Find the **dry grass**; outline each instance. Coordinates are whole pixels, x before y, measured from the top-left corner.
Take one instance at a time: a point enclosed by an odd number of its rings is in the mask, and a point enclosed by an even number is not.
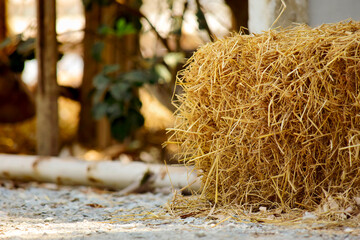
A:
[[[23,121],[24,122],[1,124],[0,122],[0,153],[23,154],[36,154],[36,117]],[[78,122],[78,118],[77,116],[80,110],[80,106],[79,103],[72,100],[65,98],[61,97],[58,99],[59,109],[59,118],[60,138],[63,144],[70,143],[74,140],[77,132]]]
[[[330,218],[334,215],[343,214],[344,218],[358,215],[360,202],[356,203],[360,189],[360,22],[351,21],[336,24],[324,25],[314,29],[304,25],[293,28],[269,31],[251,36],[237,34],[231,37],[208,44],[199,49],[188,62],[186,67],[178,76],[178,84],[184,89],[184,93],[178,97],[175,127],[170,130],[173,134],[169,141],[180,145],[184,162],[195,166],[201,173],[203,188],[199,201],[205,199],[218,206],[240,206],[245,209],[257,209],[261,206],[271,209],[300,209],[311,211],[317,209]]]

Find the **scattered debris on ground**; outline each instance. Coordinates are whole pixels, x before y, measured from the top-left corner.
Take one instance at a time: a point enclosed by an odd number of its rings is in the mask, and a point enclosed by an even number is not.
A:
[[[117,192],[113,192],[86,187],[76,187],[58,186],[54,184],[22,183],[16,183],[9,181],[2,181],[0,189],[0,239],[118,239],[170,239],[199,239],[203,238],[212,239],[310,239],[360,239],[360,228],[339,227],[328,230],[323,229],[324,225],[318,223],[314,224],[281,226],[266,224],[255,223],[245,220],[241,221],[231,218],[225,221],[208,219],[204,217],[199,218],[191,217],[173,217],[167,210],[166,204],[172,200],[173,194],[169,191],[153,193],[135,194],[124,196]]]

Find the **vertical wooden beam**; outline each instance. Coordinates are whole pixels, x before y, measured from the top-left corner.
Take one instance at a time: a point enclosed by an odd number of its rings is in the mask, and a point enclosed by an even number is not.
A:
[[[6,0],[0,0],[0,41],[1,41],[7,37],[7,24],[6,17],[7,19],[6,10]]]
[[[257,33],[273,28],[281,26],[282,27],[286,27],[294,23],[308,23],[308,0],[283,0],[286,5],[286,8],[283,12],[279,18],[283,5],[282,0],[252,0],[249,3],[249,31],[252,33]]]
[[[105,117],[97,121],[96,132],[97,130],[97,146],[101,149],[108,147],[111,143],[112,138],[111,135],[111,130],[109,120]],[[103,38],[105,45],[103,52],[103,65],[116,64],[116,52],[115,46],[117,39],[112,36],[107,36]],[[101,23],[112,27],[117,16],[116,12],[117,8],[117,3],[114,1],[113,3],[107,6],[103,6],[101,9]]]
[[[58,55],[56,36],[56,0],[37,0],[36,4],[37,14],[37,35],[36,56],[38,63],[38,77],[37,100],[37,151],[39,155],[57,155],[59,150],[59,138],[58,115],[58,89],[56,71],[56,67]]]
[[[85,145],[90,147],[94,147],[97,143],[97,139],[96,122],[93,118],[92,113],[92,99],[91,92],[93,89],[93,79],[100,70],[99,63],[96,62],[92,55],[91,50],[96,42],[97,40],[97,34],[98,28],[101,23],[101,10],[99,4],[93,3],[90,9],[85,9],[85,32],[83,42],[83,57],[84,65],[83,78],[81,87],[80,98],[81,107],[78,132],[78,138],[79,142]]]

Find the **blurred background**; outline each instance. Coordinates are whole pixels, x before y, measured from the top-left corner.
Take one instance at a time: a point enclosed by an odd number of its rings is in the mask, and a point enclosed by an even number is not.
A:
[[[186,59],[201,45],[211,40],[211,35],[221,38],[238,26],[229,6],[221,0],[214,0],[202,5],[197,1],[169,1],[165,0],[149,1],[112,1],[104,0],[92,1],[70,0],[57,0],[56,5],[56,28],[59,53],[57,67],[57,82],[59,89],[58,108],[60,144],[58,154],[62,156],[74,156],[91,160],[106,159],[139,160],[150,162],[177,161],[172,157],[177,148],[171,145],[162,147],[167,138],[166,128],[173,126],[173,114],[175,107],[170,103],[173,96],[176,72],[181,69]],[[2,0],[1,48],[0,111],[0,152],[18,154],[37,154],[36,111],[36,100],[38,68],[34,53],[37,25],[35,0]]]
[[[317,26],[323,23],[334,22],[351,18],[358,20],[357,12],[360,8],[360,1],[354,0],[336,1],[318,0],[286,1],[286,9],[277,22],[272,24],[282,11],[282,2],[278,0],[91,0],[56,0],[56,24],[58,55],[52,56],[57,59],[57,81],[56,88],[59,94],[57,99],[58,109],[58,124],[54,124],[54,137],[59,139],[56,151],[51,154],[63,157],[72,156],[90,160],[108,159],[126,161],[142,161],[152,163],[165,162],[176,163],[176,144],[163,145],[167,138],[167,128],[173,127],[175,107],[171,102],[182,90],[175,87],[176,75],[183,67],[187,59],[203,44],[231,35],[231,32],[254,33],[278,26],[287,26],[296,22]],[[36,121],[41,108],[37,108],[36,96],[38,89],[38,67],[35,55],[37,29],[36,0],[0,0],[0,152],[15,154],[42,154],[37,147],[40,141],[48,141],[47,137],[38,133]]]

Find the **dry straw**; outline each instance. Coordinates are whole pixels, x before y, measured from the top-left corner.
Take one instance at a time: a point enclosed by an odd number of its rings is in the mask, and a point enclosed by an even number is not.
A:
[[[176,123],[168,142],[179,144],[184,162],[194,165],[201,173],[203,186],[202,197],[219,206],[241,206],[245,209],[254,209],[263,206],[267,208],[298,208],[312,211],[322,205],[325,211],[331,210],[331,203],[337,204],[339,210],[351,205],[355,206],[360,189],[360,22],[349,21],[312,28],[302,25],[290,29],[272,30],[251,36],[238,34],[203,46],[189,59],[186,67],[178,76],[178,83],[184,90],[177,101]],[[353,207],[347,214],[354,214],[359,211]],[[330,198],[332,202],[324,204]]]

